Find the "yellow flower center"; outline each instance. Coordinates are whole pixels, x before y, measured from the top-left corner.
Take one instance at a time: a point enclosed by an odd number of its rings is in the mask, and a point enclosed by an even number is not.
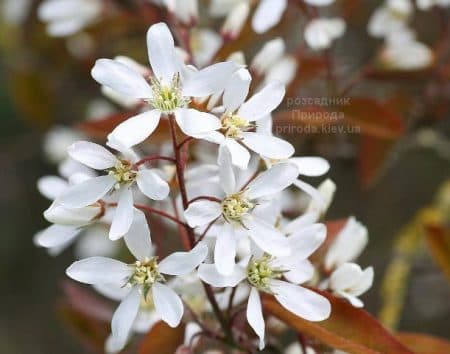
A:
[[[129,161],[123,160],[118,160],[114,168],[110,169],[108,172],[109,175],[114,177],[116,181],[114,188],[119,190],[121,186],[134,182],[136,178],[137,171],[132,169],[132,165]]]
[[[230,221],[241,222],[244,216],[248,214],[256,205],[243,195],[243,191],[226,197],[222,202],[222,212],[225,219],[230,222]]]
[[[247,130],[253,126],[245,119],[235,114],[228,114],[223,116],[221,120],[222,126],[222,130],[225,136],[236,139],[240,137],[242,132]]]
[[[178,73],[174,75],[174,76],[169,86],[165,84],[155,78],[151,78],[152,89],[153,93],[153,97],[147,101],[152,105],[152,106],[164,113],[170,113],[179,108],[184,107],[189,104],[190,100],[182,95],[182,90],[181,86],[180,77]]]
[[[280,269],[271,267],[270,262],[272,259],[272,257],[268,255],[264,255],[261,259],[257,260],[251,260],[247,268],[247,279],[250,284],[259,290],[264,292],[271,293],[269,281],[273,279],[278,279],[282,277],[284,271]]]
[[[147,295],[153,284],[160,281],[165,281],[164,277],[160,274],[158,270],[158,266],[157,257],[153,257],[151,258],[147,258],[143,261],[137,261],[130,266],[134,268],[132,276],[128,279],[127,286],[141,285],[143,288],[143,295],[145,300],[147,301]]]

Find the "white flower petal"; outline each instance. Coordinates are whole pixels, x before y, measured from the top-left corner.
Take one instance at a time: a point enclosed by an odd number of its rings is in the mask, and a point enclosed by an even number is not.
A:
[[[106,175],[89,179],[81,183],[75,185],[71,187],[56,200],[65,207],[74,208],[81,208],[93,204],[105,196],[113,187],[116,182],[112,176]]]
[[[178,71],[174,42],[173,37],[168,27],[165,23],[158,23],[150,27],[147,33],[147,43],[149,60],[154,74],[158,80],[163,80],[167,85],[171,82],[174,76]]]
[[[343,298],[344,298],[351,303],[351,305],[357,308],[362,308],[364,305],[363,301],[362,301],[356,296],[343,291],[339,291],[335,293],[337,295]]]
[[[101,84],[107,86],[117,92],[130,97],[138,99],[152,98],[152,91],[150,86],[142,75],[124,64],[114,60],[106,59],[98,59],[96,62],[91,72],[92,77]]]
[[[288,271],[283,274],[286,279],[290,282],[296,284],[301,284],[307,281],[312,279],[315,270],[313,265],[308,260],[298,261],[294,262],[296,263],[291,265]]]
[[[137,209],[134,209],[133,221],[128,231],[124,236],[124,240],[128,248],[137,260],[143,260],[147,257],[151,257],[153,253],[153,249],[150,230],[147,221],[145,214],[141,211]]]
[[[165,285],[155,282],[152,287],[152,291],[153,299],[156,311],[160,315],[162,320],[166,322],[169,326],[173,327],[177,327],[179,324],[183,315],[184,309],[181,299],[179,297],[172,289]]]
[[[367,244],[368,240],[368,233],[367,228],[353,217],[350,217],[344,227],[339,233],[331,245],[325,257],[325,266],[328,270],[341,264],[355,260],[360,255]]]
[[[161,113],[157,110],[150,110],[152,111],[147,111],[128,119],[116,127],[108,136],[108,140],[116,141],[120,143],[123,147],[128,148],[143,142],[145,140],[151,135],[159,124]]]
[[[279,23],[287,5],[287,0],[262,0],[257,8],[252,21],[252,26],[256,33],[263,33],[267,31]]]
[[[238,266],[234,267],[234,270],[232,274],[228,276],[225,276],[219,273],[216,268],[214,264],[200,264],[198,271],[198,275],[200,279],[211,285],[215,287],[234,287],[246,278],[246,273],[244,269]]]
[[[331,4],[335,2],[335,0],[304,0],[304,2],[310,5],[315,6],[326,6]]]
[[[54,202],[44,213],[45,219],[50,222],[61,225],[74,226],[84,226],[91,223],[97,217],[102,214],[102,207],[97,203],[86,207],[80,208],[67,208],[60,204]]]
[[[310,256],[313,252],[317,250],[320,245],[325,241],[326,235],[327,230],[325,224],[314,224],[300,229],[292,234],[288,238],[294,253],[300,259],[304,259]]]
[[[214,251],[214,262],[217,269],[219,273],[223,275],[228,276],[232,274],[235,266],[235,259],[236,255],[237,243],[236,237],[233,226],[229,223],[225,223],[218,234],[216,239],[216,243]]]
[[[218,163],[219,167],[219,174],[220,184],[226,194],[228,195],[236,192],[236,179],[232,164],[232,159],[231,154],[228,149],[221,147],[219,149]]]
[[[66,190],[69,186],[68,182],[61,178],[56,176],[44,176],[39,179],[37,183],[37,187],[40,193],[45,197],[50,200],[54,200]]]
[[[236,166],[243,170],[247,169],[251,156],[246,147],[243,146],[235,140],[230,138],[226,138],[224,143],[221,145],[226,147],[229,151],[231,153],[232,163]]]
[[[374,276],[374,271],[373,267],[368,267],[363,271],[357,284],[352,287],[352,294],[358,296],[364,293],[369,289],[370,289],[373,284]]]
[[[293,233],[300,229],[301,229],[314,223],[318,220],[319,216],[317,212],[313,211],[312,211],[305,213],[294,219],[282,227],[282,229],[283,233],[288,234],[288,235]]]
[[[86,284],[111,284],[124,285],[132,273],[132,269],[127,264],[110,258],[102,257],[90,257],[73,263],[66,271],[66,274],[73,279]]]
[[[188,223],[191,227],[195,227],[205,225],[212,221],[218,217],[222,214],[222,209],[220,204],[216,202],[205,200],[194,202],[189,205],[188,209],[185,210],[184,215]]]
[[[259,133],[251,132],[246,132],[242,133],[243,143],[249,148],[257,153],[262,156],[271,159],[286,159],[293,155],[295,151],[294,147],[288,142],[284,140],[274,136]]]
[[[283,84],[278,82],[273,82],[268,84],[260,91],[254,95],[246,102],[241,106],[237,114],[248,121],[255,121],[264,117],[268,115],[279,106],[283,99],[285,94],[285,88]]]
[[[162,200],[166,198],[169,194],[170,190],[168,183],[164,180],[156,173],[151,169],[143,169],[138,172],[136,179],[137,184],[141,192],[151,199],[156,200]]]
[[[116,240],[120,238],[126,234],[130,228],[133,221],[133,217],[134,207],[133,196],[131,188],[123,187],[120,191],[120,195],[111,226],[109,234],[109,238],[112,240]]]
[[[254,199],[275,194],[290,186],[296,179],[298,175],[298,170],[295,165],[287,163],[280,163],[267,170],[254,179],[248,186],[247,194],[250,199]]]
[[[320,157],[294,157],[289,159],[289,162],[296,164],[299,170],[299,174],[302,175],[313,177],[321,176],[325,174],[329,171],[330,166],[327,160]]]
[[[190,78],[183,83],[183,96],[201,97],[208,96],[215,93],[223,91],[231,76],[239,67],[233,62],[229,61],[227,62],[222,62],[214,64],[194,73]]]
[[[241,69],[234,73],[231,77],[225,89],[223,97],[223,105],[229,112],[233,112],[242,105],[244,101],[248,94],[250,85],[252,79],[250,74],[247,69]]]
[[[180,109],[175,112],[175,116],[177,123],[182,131],[187,135],[191,136],[199,134],[204,134],[219,129],[221,125],[220,120],[215,116],[209,113],[201,112],[194,109]]]
[[[179,252],[173,253],[162,260],[159,264],[159,271],[164,274],[181,276],[186,275],[190,273],[200,264],[204,261],[208,254],[208,248],[205,243],[200,243],[189,252]]]
[[[34,243],[39,246],[47,248],[51,248],[60,246],[69,243],[78,236],[78,235],[82,230],[75,226],[52,225],[44,230],[37,233],[34,239]]]
[[[320,208],[320,209],[324,209],[326,205],[326,203],[321,193],[315,188],[309,184],[300,180],[296,180],[293,184],[311,197],[313,202],[317,204]]]
[[[85,165],[94,169],[101,170],[105,170],[114,166],[117,162],[117,158],[109,151],[102,146],[97,144],[85,141],[80,141],[75,143],[68,147],[67,151],[70,157],[75,160]]]
[[[291,249],[288,240],[282,233],[277,230],[272,226],[261,220],[256,218],[254,218],[245,222],[245,226],[248,228],[248,232],[250,236],[257,246],[269,254],[275,256],[282,257],[290,255]]]
[[[112,340],[111,347],[123,349],[128,339],[134,322],[137,316],[139,310],[141,298],[141,294],[139,293],[139,289],[136,285],[124,299],[120,304],[116,310],[113,316],[111,324],[112,333],[111,342]]]
[[[358,281],[362,273],[360,266],[354,263],[344,263],[335,270],[332,274],[330,278],[330,286],[333,290],[338,291],[342,290],[351,289]]]
[[[264,348],[265,344],[264,340],[265,336],[265,323],[262,311],[262,307],[260,297],[257,289],[252,286],[250,293],[246,311],[246,314],[248,322],[260,339],[259,348],[261,350]]]
[[[275,297],[279,303],[289,311],[298,316],[310,321],[321,321],[326,319],[330,316],[331,310],[331,306],[328,300],[324,297],[306,288],[286,282],[277,280],[270,281],[271,289],[275,293]]]

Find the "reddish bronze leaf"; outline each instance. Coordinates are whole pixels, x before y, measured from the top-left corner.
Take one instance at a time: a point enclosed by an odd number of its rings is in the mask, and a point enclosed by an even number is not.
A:
[[[146,334],[141,343],[139,349],[139,354],[172,354],[176,352],[179,346],[183,344],[185,326],[181,324],[176,328],[172,328],[165,323],[161,321],[152,327],[152,329]]]
[[[337,298],[328,293],[315,290],[313,290],[328,298],[332,307],[331,317],[325,321],[319,322],[311,322],[298,317],[285,309],[272,297],[266,296],[263,299],[263,306],[265,311],[271,314],[303,334],[314,338],[331,347],[345,351],[352,354],[384,354],[388,353],[403,354],[411,354],[413,353],[402,344],[370,314],[364,310],[355,308],[351,305],[343,300]]]
[[[450,353],[450,342],[447,340],[433,336],[415,333],[398,333],[396,336],[399,341],[412,350],[417,354],[445,354]]]
[[[362,133],[371,136],[386,139],[395,139],[401,136],[405,130],[405,125],[401,116],[393,109],[392,109],[386,104],[381,103],[370,98],[362,97],[352,97],[348,105],[343,105],[338,107],[341,112],[344,113],[345,119],[347,123],[360,127]]]

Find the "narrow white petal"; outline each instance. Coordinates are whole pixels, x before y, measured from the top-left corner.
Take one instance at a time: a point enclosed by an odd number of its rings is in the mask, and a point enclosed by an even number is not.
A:
[[[257,8],[252,21],[252,26],[256,33],[263,33],[267,31],[279,23],[287,5],[287,0],[262,0]]]
[[[233,112],[242,105],[244,101],[248,94],[250,85],[252,79],[250,74],[247,69],[240,69],[232,76],[225,89],[223,97],[223,105],[229,112]]]
[[[136,285],[124,299],[116,310],[113,316],[111,324],[112,334],[111,340],[113,348],[119,348],[121,349],[125,346],[128,339],[134,322],[137,316],[139,309],[141,298],[141,294],[139,293],[139,289]]]
[[[248,194],[249,198],[254,199],[275,194],[290,186],[296,179],[298,175],[298,170],[295,165],[287,163],[280,163],[267,170],[254,179],[248,186]]]
[[[189,274],[191,272],[200,264],[205,260],[208,254],[208,248],[205,243],[200,243],[189,252],[179,252],[173,253],[162,260],[159,264],[159,271],[164,274],[181,276]]]
[[[181,299],[179,297],[172,289],[165,285],[155,282],[152,287],[152,291],[153,299],[156,311],[160,315],[162,320],[166,322],[169,326],[173,327],[177,327],[179,324],[183,315],[184,309]]]
[[[248,121],[255,121],[264,117],[268,115],[279,106],[283,99],[285,94],[285,88],[283,84],[278,82],[274,82],[266,85],[262,90],[257,93],[246,102],[242,105],[237,114]]]
[[[112,240],[116,240],[124,236],[128,231],[133,221],[133,213],[134,209],[133,202],[133,196],[131,188],[123,187],[120,191],[120,195],[111,226],[109,234],[109,238]]]
[[[235,266],[235,261],[237,244],[236,237],[233,226],[229,223],[225,223],[217,236],[216,243],[214,251],[214,262],[217,269],[219,273],[223,275],[228,276],[232,274]]]
[[[116,141],[126,148],[130,148],[146,140],[155,130],[159,123],[161,113],[157,110],[150,110],[152,111],[147,111],[128,119],[116,127],[108,136],[108,140]]]
[[[58,202],[66,207],[73,208],[81,208],[93,204],[105,196],[113,187],[116,182],[112,176],[106,175],[89,179],[84,182],[72,186],[57,199]]]
[[[134,209],[133,221],[128,231],[124,236],[125,243],[130,251],[134,256],[138,260],[143,260],[147,257],[151,257],[153,253],[153,249],[150,230],[147,221],[145,214],[141,211],[137,209]]]
[[[207,67],[193,74],[187,81],[183,83],[183,92],[184,96],[201,97],[208,96],[215,93],[223,91],[231,76],[239,67],[233,62],[229,61],[227,62],[220,62]]]
[[[51,248],[60,246],[69,243],[78,236],[78,235],[82,230],[75,226],[52,225],[36,234],[34,241],[36,245],[47,248]]]
[[[86,284],[113,284],[124,285],[129,277],[131,276],[132,272],[131,268],[127,264],[110,258],[102,257],[90,257],[73,263],[66,271],[66,274],[73,279]]]
[[[325,174],[329,171],[330,166],[327,160],[320,157],[294,157],[289,159],[289,162],[296,164],[299,170],[299,174],[302,175],[313,177],[321,176]]]
[[[304,259],[310,256],[313,252],[317,250],[320,245],[325,241],[326,235],[327,230],[324,224],[314,224],[300,229],[292,234],[288,238],[294,253],[300,259]]]
[[[211,201],[205,200],[190,203],[189,208],[185,210],[184,215],[188,223],[191,227],[195,227],[205,225],[212,221],[221,215],[222,209],[219,203]]]
[[[286,159],[293,155],[295,151],[294,147],[288,142],[284,140],[274,136],[259,133],[251,132],[246,132],[242,133],[243,143],[249,148],[257,153],[262,156],[271,159]]]
[[[233,272],[230,276],[225,276],[219,273],[216,268],[214,264],[200,264],[198,271],[198,275],[200,279],[211,285],[215,287],[234,287],[246,278],[246,273],[244,269],[238,266],[235,267]]]
[[[352,294],[350,294],[344,291],[337,291],[335,294],[345,299],[351,303],[351,305],[357,308],[362,308],[364,305],[363,301],[362,301],[356,296]]]
[[[92,77],[98,82],[126,96],[138,99],[143,99],[152,97],[152,91],[150,86],[142,75],[124,64],[114,60],[106,59],[98,59],[96,62],[91,72]]]
[[[137,184],[141,192],[151,199],[156,200],[162,200],[166,198],[169,194],[170,190],[168,183],[159,176],[154,170],[150,169],[143,169],[138,172],[136,179]]]
[[[331,306],[328,300],[324,297],[310,290],[303,287],[285,282],[284,281],[272,280],[271,283],[271,290],[275,293],[275,297],[279,303],[289,311],[298,316],[310,321],[321,321],[326,319],[330,316],[331,310]]]
[[[294,219],[293,220],[282,227],[283,233],[287,234],[291,234],[301,229],[314,223],[318,220],[319,216],[317,212],[313,211],[310,211]]]
[[[228,149],[231,154],[232,161],[233,165],[234,165],[244,170],[247,169],[250,159],[251,156],[246,147],[243,146],[235,140],[230,138],[226,138],[224,143],[223,145]]]
[[[48,199],[53,200],[60,196],[64,191],[68,189],[69,185],[68,182],[61,178],[56,176],[44,176],[39,179],[37,183],[37,187],[39,191],[42,195]]]
[[[165,23],[158,23],[150,27],[147,33],[147,43],[149,60],[154,74],[158,80],[164,80],[166,84],[170,83],[174,76],[178,71],[173,37],[168,27]]]
[[[262,311],[262,307],[260,297],[257,289],[252,286],[250,293],[246,311],[246,314],[248,322],[260,339],[259,348],[261,351],[265,345],[264,337],[265,339],[265,323]]]
[[[246,222],[245,225],[248,229],[250,236],[257,246],[270,255],[282,257],[290,255],[291,251],[289,243],[287,238],[280,232],[273,227],[262,220],[255,218]]]
[[[215,116],[209,113],[197,111],[196,109],[180,109],[175,112],[175,116],[177,123],[180,128],[186,135],[193,136],[200,134],[204,134],[219,129],[221,126],[220,120]]]
[[[236,192],[236,177],[233,168],[232,161],[232,157],[230,151],[222,146],[219,149],[218,161],[219,169],[219,174],[220,184],[226,194],[228,195]]]
[[[105,170],[114,166],[117,162],[117,158],[109,151],[102,146],[97,144],[85,141],[80,141],[75,143],[68,147],[67,151],[70,157],[75,160],[85,165],[94,169],[101,170]]]

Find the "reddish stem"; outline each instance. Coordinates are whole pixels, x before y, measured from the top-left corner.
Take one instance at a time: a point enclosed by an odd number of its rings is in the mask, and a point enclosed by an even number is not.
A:
[[[186,228],[190,227],[185,223],[177,218],[161,210],[157,209],[144,205],[138,204],[134,204],[135,207],[149,213],[152,213],[157,214],[166,218]]]
[[[206,200],[219,203],[223,202],[219,199],[215,197],[209,196],[199,196],[197,197],[192,199],[188,201],[188,205],[189,205],[199,200]]]
[[[164,156],[151,156],[143,158],[135,163],[134,166],[138,167],[139,166],[148,162],[150,162],[158,160],[170,161],[170,162],[174,163],[177,161],[173,158]]]

